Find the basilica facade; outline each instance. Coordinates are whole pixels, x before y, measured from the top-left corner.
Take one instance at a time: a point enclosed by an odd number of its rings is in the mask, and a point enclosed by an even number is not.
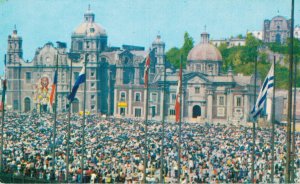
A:
[[[289,37],[291,25],[291,21],[289,18],[289,20],[282,16],[277,15],[270,20],[267,20],[269,19],[264,20],[263,33],[263,41],[267,43],[270,42],[285,43]]]
[[[59,112],[66,111],[68,107],[67,97],[85,61],[87,61],[87,81],[86,110],[92,113],[99,113],[109,116],[137,118],[145,119],[146,99],[146,93],[143,80],[145,59],[151,49],[150,56],[151,60],[149,78],[149,119],[156,120],[161,120],[164,112],[167,120],[171,121],[175,120],[175,109],[176,91],[178,80],[178,71],[165,59],[165,44],[159,35],[154,40],[150,48],[127,45],[120,47],[111,47],[107,45],[108,36],[105,29],[95,22],[95,14],[89,9],[84,15],[83,21],[71,35],[71,47],[68,51],[66,44],[62,42],[52,43],[47,43],[42,47],[38,48],[32,61],[23,60],[22,39],[18,34],[16,28],[8,38],[8,46],[6,58],[6,75],[8,80],[7,99],[7,107],[13,111],[24,112],[35,110],[40,112],[52,110],[49,103],[49,99],[56,63],[58,63],[58,81],[57,106]],[[182,115],[183,121],[207,122],[233,122],[240,123],[250,121],[250,109],[254,102],[253,88],[254,84],[254,76],[235,75],[231,69],[225,72],[221,73],[222,57],[218,49],[209,43],[209,34],[205,32],[201,34],[201,41],[189,52],[186,67],[183,71],[183,86]],[[83,84],[79,89],[71,107],[72,112],[76,113],[83,110]],[[164,74],[166,70],[166,81],[164,84]],[[165,102],[165,111],[163,108]]]

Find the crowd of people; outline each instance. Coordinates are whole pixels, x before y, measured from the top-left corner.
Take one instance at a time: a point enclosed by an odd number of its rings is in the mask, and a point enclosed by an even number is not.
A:
[[[96,115],[88,115],[86,119],[85,134],[85,146],[82,146],[82,117],[73,113],[71,120],[70,160],[68,181],[74,183],[130,183],[140,183],[143,178],[145,144],[148,145],[146,179],[150,183],[158,183],[160,176],[160,165],[162,151],[161,147],[162,141],[162,123],[157,121],[148,121],[147,144],[144,135],[145,129],[143,120],[131,119],[103,118]],[[246,183],[251,183],[251,166],[252,132],[251,127],[219,124],[182,123],[181,138],[181,172],[179,172],[178,155],[179,126],[175,123],[166,122],[165,127],[163,176],[165,183],[176,183],[179,174],[181,183],[211,183],[215,182]],[[17,176],[21,176],[60,182],[66,181],[68,120],[67,114],[60,114],[57,119],[57,135],[54,147],[53,142],[53,119],[51,114],[41,114],[33,113],[23,114],[7,113],[5,117],[3,158],[4,172]],[[271,133],[269,129],[262,129],[258,128],[256,134],[254,177],[256,183],[271,183],[271,150],[270,141]],[[277,127],[275,131],[275,183],[284,182],[286,143],[286,136],[284,127]],[[298,156],[298,146],[295,160],[296,174],[296,182],[299,177],[300,160]],[[84,167],[81,169],[82,151],[84,156]],[[55,146],[55,159],[51,156]],[[297,144],[299,139],[297,135]]]

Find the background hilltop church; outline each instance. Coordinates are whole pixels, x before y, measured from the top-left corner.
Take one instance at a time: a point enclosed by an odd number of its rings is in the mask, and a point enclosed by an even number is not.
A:
[[[6,61],[6,75],[8,79],[7,105],[12,111],[27,112],[35,109],[39,111],[50,111],[49,98],[57,56],[59,69],[58,76],[58,111],[63,111],[67,109],[67,98],[70,88],[70,79],[71,61],[73,68],[72,86],[83,65],[84,55],[88,54],[87,75],[87,102],[86,109],[91,112],[109,115],[137,118],[144,118],[146,103],[145,91],[143,78],[144,72],[145,58],[150,51],[142,47],[127,45],[120,47],[107,47],[108,36],[105,29],[95,22],[95,15],[90,9],[85,13],[82,22],[71,35],[71,47],[69,52],[65,43],[58,42],[56,47],[51,43],[47,43],[42,47],[37,49],[32,61],[23,60],[22,39],[18,34],[16,28],[8,38],[8,45]],[[218,49],[209,43],[209,34],[205,32],[201,34],[201,41],[189,52],[186,67],[183,72],[183,101],[182,109],[184,121],[235,122],[245,122],[249,120],[249,112],[254,100],[253,92],[254,76],[234,75],[230,69],[227,73],[221,73],[222,57]],[[175,117],[175,104],[178,73],[170,63],[165,60],[165,44],[159,35],[154,40],[151,47],[151,53],[150,80],[149,119],[158,120],[162,118],[164,100],[166,104],[165,111],[168,120],[172,121]],[[83,109],[83,84],[79,89],[72,105],[72,112],[76,113]],[[163,75],[166,66],[166,99],[163,98]]]

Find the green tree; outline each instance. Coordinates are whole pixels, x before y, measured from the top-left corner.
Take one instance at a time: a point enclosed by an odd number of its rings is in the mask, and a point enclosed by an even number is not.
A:
[[[182,55],[183,59],[183,64],[185,65],[186,63],[188,54],[193,47],[194,47],[194,43],[193,38],[187,33],[189,32],[185,32],[184,37],[184,43],[180,50],[180,54]]]
[[[180,49],[176,47],[171,48],[166,54],[167,60],[171,62],[176,68],[179,68],[180,66],[180,57],[182,54],[183,60],[183,66],[187,65],[186,64],[187,58],[189,52],[194,46],[194,42],[192,37],[186,32],[185,31],[184,38],[184,43],[182,47]]]
[[[259,54],[258,52],[259,58],[259,62],[264,63],[266,63],[268,59],[269,56],[268,53],[264,52],[260,52]]]
[[[248,33],[246,37],[246,42],[245,47],[241,47],[243,48],[242,59],[242,63],[255,62],[257,58],[258,54],[258,49],[261,45],[260,41],[255,38],[251,33]]]
[[[168,61],[170,61],[171,64],[177,68],[181,67],[180,66],[180,49],[176,48],[178,47],[175,47],[171,48],[168,52],[167,50],[166,57]]]

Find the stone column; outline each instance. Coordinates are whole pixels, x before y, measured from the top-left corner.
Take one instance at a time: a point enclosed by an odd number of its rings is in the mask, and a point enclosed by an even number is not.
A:
[[[164,108],[163,103],[164,101],[163,90],[160,92],[160,120],[162,120],[163,112],[163,106]]]
[[[249,96],[248,95],[244,95],[244,121],[246,124],[250,110],[249,109]]]
[[[193,104],[191,104],[187,103],[188,107],[186,108],[188,108],[187,119],[189,120],[193,118],[192,116],[193,110]],[[202,114],[202,108],[201,110],[201,116]]]
[[[114,89],[114,115],[117,115],[119,112],[117,110],[118,107],[117,106],[118,101],[117,97],[118,93],[117,95],[117,89]]]
[[[140,79],[139,75],[140,69],[139,71],[139,67],[135,67],[134,74],[134,84],[137,85],[139,84],[139,79]]]
[[[131,117],[132,115],[132,89],[129,89],[128,100],[128,116]]]
[[[121,67],[117,67],[116,72],[116,85],[124,84],[123,83],[123,69]]]
[[[213,103],[212,105],[213,99],[212,98],[212,94],[210,91],[207,98],[207,119],[210,123],[212,120],[212,110],[213,106],[212,108]]]
[[[233,116],[232,117],[233,112],[231,111],[233,111],[232,106],[233,108],[233,96],[231,90],[227,93],[226,97],[227,97],[226,101],[227,109],[227,120],[231,120]]]
[[[201,111],[201,118],[205,119],[203,118],[205,118],[206,110],[205,105],[200,104],[202,105],[200,105]],[[191,110],[190,112],[192,112]]]

